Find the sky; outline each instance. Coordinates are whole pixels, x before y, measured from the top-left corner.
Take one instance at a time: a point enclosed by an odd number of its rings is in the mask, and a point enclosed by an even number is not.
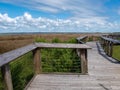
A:
[[[120,32],[120,0],[0,0],[0,33],[14,33],[27,32],[77,32],[75,33],[84,32]]]

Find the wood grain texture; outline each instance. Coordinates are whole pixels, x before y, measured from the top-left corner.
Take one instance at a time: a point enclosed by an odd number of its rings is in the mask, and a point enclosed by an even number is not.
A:
[[[120,64],[118,63],[114,63],[108,60],[99,54],[98,49],[95,42],[90,42],[86,44],[90,45],[92,48],[93,49],[89,49],[88,52],[88,75],[63,75],[47,74],[43,74],[37,75],[27,90],[120,90]]]
[[[40,54],[40,49],[39,48],[35,48],[37,49],[33,50],[34,63],[35,74],[40,74],[42,71],[41,59]]]
[[[86,43],[81,40],[83,40],[87,41],[85,39],[88,37],[86,36],[82,36],[84,37],[80,37],[76,38],[78,42],[79,43],[83,44]]]
[[[113,44],[120,44],[120,40],[118,40],[114,39],[101,36],[102,39],[110,42],[113,42]]]
[[[35,44],[28,45],[24,47],[17,49],[11,51],[0,55],[0,67],[3,65],[8,63],[23,55],[37,48],[37,47],[40,48],[66,48],[79,49],[83,49],[81,48],[86,49],[90,49],[92,48],[84,44],[68,44],[54,43],[49,44],[51,43],[33,43]]]
[[[36,47],[45,48],[65,48],[78,49],[76,48],[81,49],[91,49],[91,47],[90,47],[85,44],[73,44],[59,43],[35,43]]]
[[[88,62],[87,57],[87,50],[85,49],[81,49],[79,50],[80,54],[80,56],[81,60],[80,58],[81,62],[81,73],[83,74],[87,74],[88,72],[88,64],[87,60]]]
[[[7,65],[2,66],[1,70],[3,79],[4,79],[5,89],[6,90],[13,90],[13,87],[11,75],[9,64],[5,64]]]
[[[23,55],[35,49],[37,47],[33,44],[29,45],[28,45],[21,48],[17,49],[11,51],[0,55],[0,67],[3,65],[8,63]]]

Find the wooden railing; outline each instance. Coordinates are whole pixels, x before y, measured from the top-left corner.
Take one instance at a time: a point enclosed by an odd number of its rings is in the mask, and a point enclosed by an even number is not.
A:
[[[85,36],[76,38],[78,42],[78,43],[83,44],[86,42],[87,36]]]
[[[116,40],[111,38],[101,36],[101,41],[100,42],[103,48],[108,56],[112,57],[113,53],[113,45],[120,45],[120,40]]]
[[[87,74],[88,72],[87,57],[87,49],[90,49],[90,47],[84,44],[64,44],[56,43],[58,44],[54,43],[50,44],[51,43],[35,43],[30,45],[14,50],[0,55],[0,64],[1,70],[5,85],[5,89],[8,90],[13,90],[13,86],[12,81],[11,72],[10,68],[9,63],[15,60],[16,58],[20,57],[25,54],[31,51],[33,51],[33,55],[34,65],[35,74],[40,74],[42,71],[40,53],[40,49],[43,48],[65,48],[78,49],[81,62],[81,73],[83,74]]]

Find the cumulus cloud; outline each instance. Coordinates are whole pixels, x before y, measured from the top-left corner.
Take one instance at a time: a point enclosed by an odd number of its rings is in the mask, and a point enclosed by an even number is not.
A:
[[[8,14],[0,14],[0,31],[2,32],[6,31],[13,32],[111,32],[113,28],[115,32],[116,31],[119,31],[120,25],[120,23],[118,22],[113,22],[111,23],[107,21],[107,18],[101,17],[84,18],[80,19],[65,19],[67,20],[61,19],[51,19],[42,17],[34,18],[33,19],[32,15],[26,12],[27,13],[23,13],[25,14],[21,16],[18,16],[14,18],[9,17]]]

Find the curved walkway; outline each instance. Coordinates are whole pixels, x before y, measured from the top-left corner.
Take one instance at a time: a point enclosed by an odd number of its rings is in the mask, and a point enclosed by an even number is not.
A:
[[[92,47],[92,50],[89,50],[88,53],[88,59],[89,75],[92,77],[94,77],[100,86],[104,88],[103,90],[120,90],[120,64],[118,63],[114,63],[115,61],[113,63],[113,60],[109,57],[107,57],[105,58],[105,54],[104,57],[99,54],[100,53],[104,53],[102,52],[98,52],[98,49],[95,42],[91,42],[87,43],[87,44]],[[105,59],[107,58],[109,59]],[[111,59],[111,61],[109,60]]]
[[[88,75],[59,75],[47,74],[43,74],[37,75],[31,83],[27,90],[120,90],[120,64],[111,62],[99,54],[97,46],[95,42],[89,42],[86,44],[92,47],[92,49],[90,50],[88,50]]]

